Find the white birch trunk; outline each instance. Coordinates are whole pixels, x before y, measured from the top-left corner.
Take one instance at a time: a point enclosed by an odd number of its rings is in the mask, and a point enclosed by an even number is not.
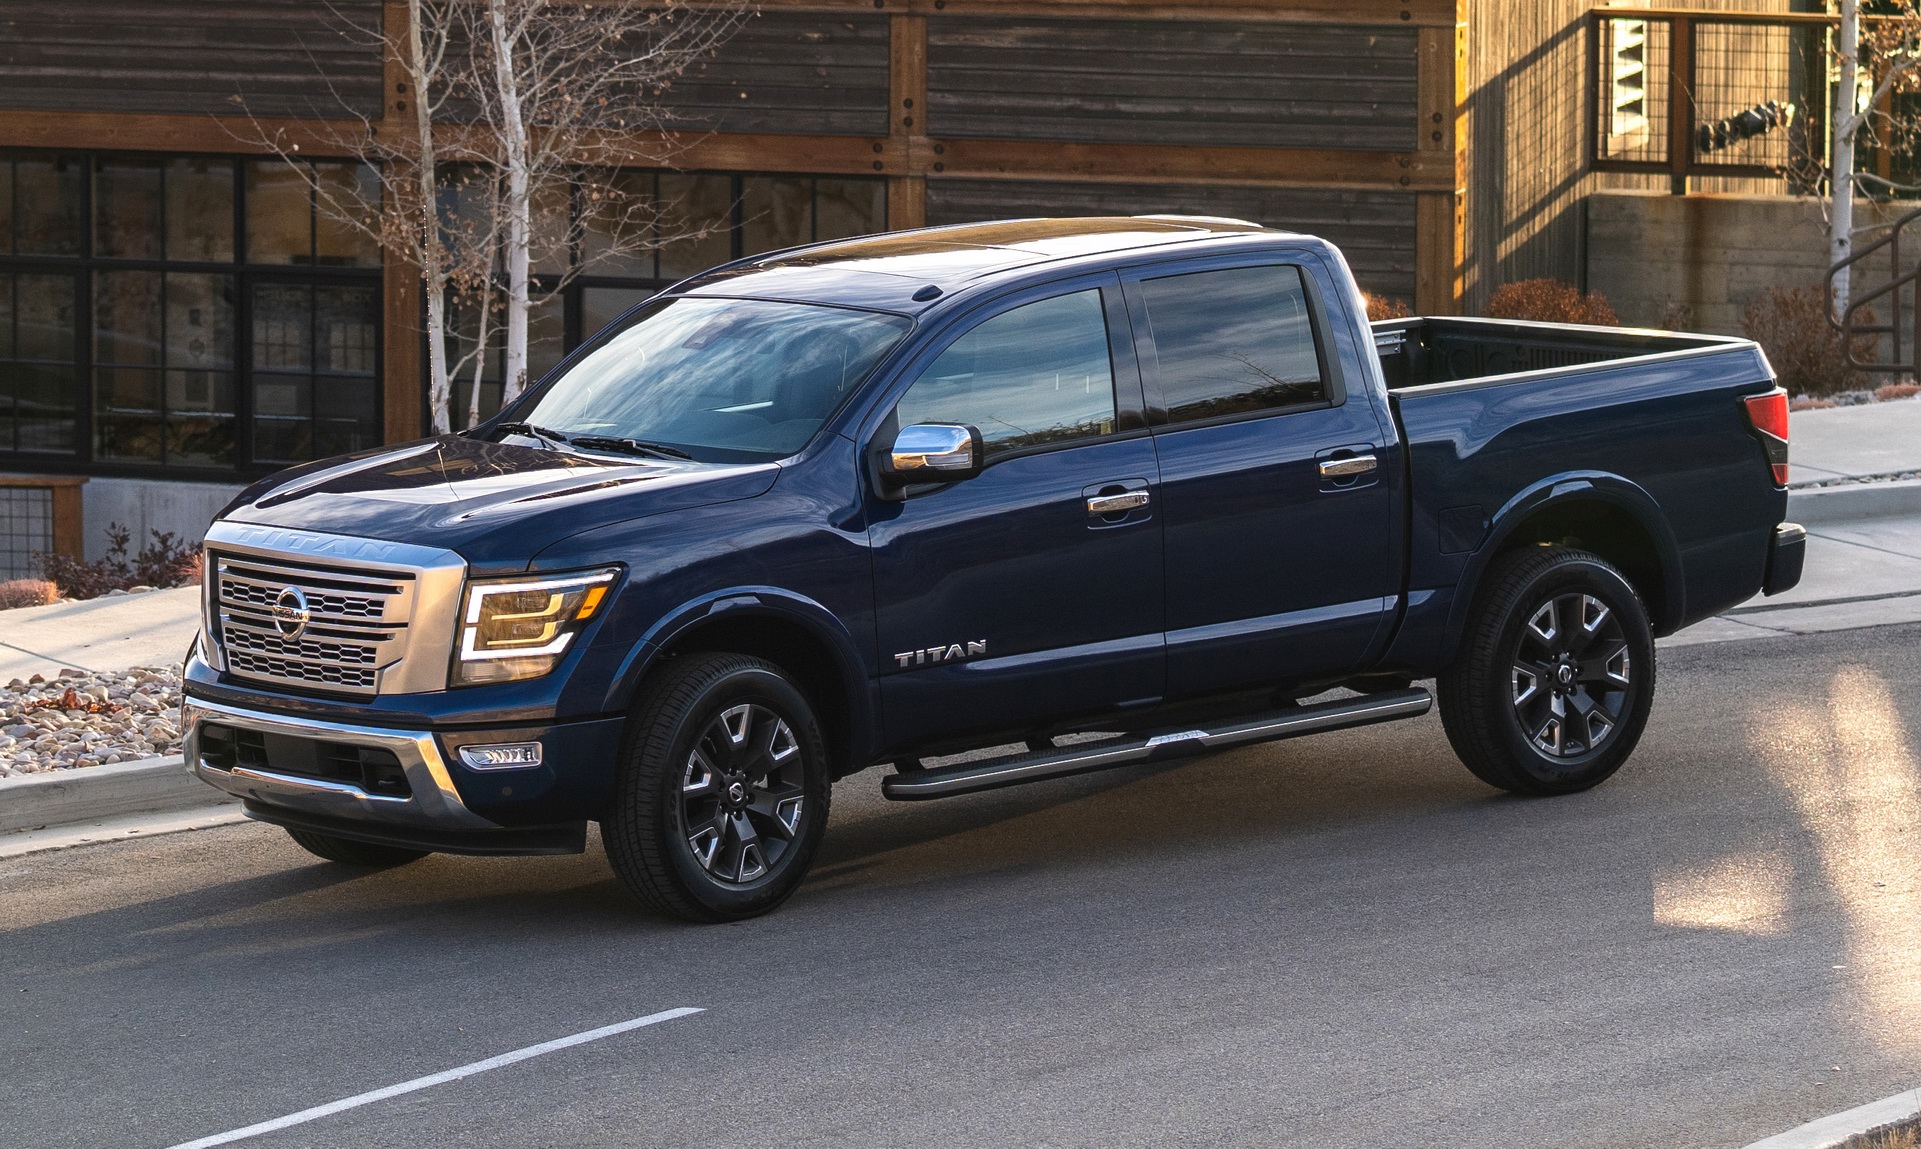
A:
[[[503,260],[506,279],[505,312],[503,318],[506,340],[503,368],[503,407],[519,394],[526,382],[530,301],[531,184],[530,160],[531,144],[522,108],[515,62],[516,35],[509,31],[505,0],[489,0],[500,117],[499,129],[503,146],[504,186],[502,207],[505,229]]]
[[[1830,264],[1837,265],[1852,255],[1854,181],[1854,143],[1863,119],[1858,109],[1859,27],[1859,0],[1839,0],[1840,22],[1836,33],[1839,73],[1832,138],[1829,233]],[[1833,298],[1830,303],[1837,321],[1843,317],[1850,297],[1850,269],[1842,268],[1833,277]]]
[[[447,275],[439,242],[437,207],[437,160],[432,131],[426,59],[421,30],[423,19],[420,0],[409,0],[408,61],[413,83],[411,97],[415,115],[416,149],[415,174],[422,218],[419,222],[421,269],[426,298],[427,336],[430,371],[429,405],[433,431],[440,435],[451,430],[452,395],[446,344],[445,288]]]

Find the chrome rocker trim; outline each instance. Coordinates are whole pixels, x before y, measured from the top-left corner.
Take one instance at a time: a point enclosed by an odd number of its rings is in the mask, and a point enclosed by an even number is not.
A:
[[[275,715],[190,697],[182,705],[184,724],[183,752],[193,774],[221,791],[263,805],[330,818],[444,830],[497,830],[501,827],[469,810],[459,796],[433,734]],[[209,721],[260,732],[382,748],[394,752],[406,774],[412,794],[406,798],[371,794],[352,784],[242,767],[227,771],[207,764],[200,751],[200,730]]]

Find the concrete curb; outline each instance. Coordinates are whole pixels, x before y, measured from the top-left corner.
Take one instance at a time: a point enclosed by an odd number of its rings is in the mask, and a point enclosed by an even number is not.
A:
[[[0,833],[99,821],[127,815],[214,808],[238,803],[187,773],[180,755],[0,779]]]
[[[1825,1117],[1748,1145],[1743,1149],[1834,1149],[1854,1137],[1921,1115],[1921,1089],[1915,1089]]]
[[[1788,520],[1806,525],[1813,525],[1871,518],[1921,514],[1921,480],[1898,480],[1790,490]]]

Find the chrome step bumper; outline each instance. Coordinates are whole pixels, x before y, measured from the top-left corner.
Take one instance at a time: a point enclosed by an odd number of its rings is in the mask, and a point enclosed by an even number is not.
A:
[[[363,726],[279,715],[189,697],[183,704],[183,753],[193,774],[216,788],[260,806],[286,809],[331,819],[441,830],[496,830],[498,825],[469,810],[460,797],[432,733]],[[221,770],[203,756],[201,732],[208,723],[263,733],[383,749],[395,754],[406,776],[411,794],[405,797],[370,793],[349,783],[248,767]]]

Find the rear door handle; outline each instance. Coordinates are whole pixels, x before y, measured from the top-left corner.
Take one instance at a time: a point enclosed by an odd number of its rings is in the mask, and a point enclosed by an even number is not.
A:
[[[1088,513],[1094,515],[1106,515],[1123,513],[1147,506],[1150,501],[1150,493],[1145,490],[1133,490],[1118,493],[1094,495],[1087,498],[1086,505]]]
[[[1346,457],[1322,460],[1319,464],[1319,474],[1322,479],[1348,479],[1372,473],[1378,468],[1378,462],[1375,456],[1370,453]]]

